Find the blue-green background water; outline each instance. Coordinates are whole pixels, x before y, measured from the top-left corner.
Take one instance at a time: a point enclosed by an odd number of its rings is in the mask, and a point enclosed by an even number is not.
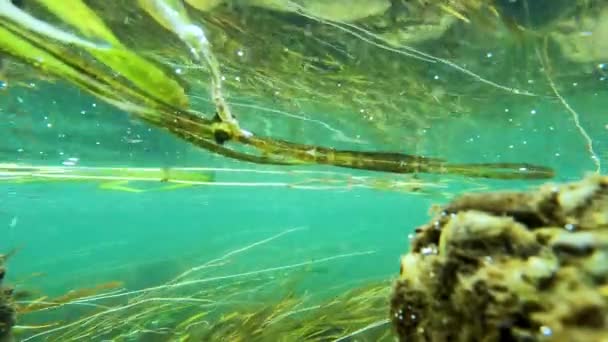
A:
[[[10,279],[16,281],[38,271],[45,275],[22,284],[54,293],[111,280],[126,280],[127,286],[137,288],[155,285],[194,265],[293,227],[305,228],[249,252],[239,260],[238,268],[253,270],[352,252],[373,250],[375,254],[333,262],[317,281],[336,283],[368,278],[387,278],[397,274],[400,255],[407,250],[409,233],[429,219],[428,210],[432,204],[442,203],[446,198],[368,189],[312,191],[286,188],[198,187],[163,192],[129,193],[101,190],[94,184],[0,184],[0,224],[3,230],[0,249],[21,248],[10,264]],[[78,165],[117,166],[218,166],[270,169],[266,167],[241,164],[200,151],[159,130],[145,126],[89,96],[69,87],[39,83],[33,91],[18,87],[3,90],[2,102],[2,162],[59,166],[70,158],[78,158]],[[422,149],[458,162],[530,162],[555,167],[558,181],[577,179],[594,167],[569,113],[557,101],[509,96],[488,105],[477,121],[445,120],[423,132]],[[581,113],[582,124],[593,138],[595,147],[606,164],[607,123],[605,112],[608,97],[600,87],[598,92],[581,94],[569,98],[571,105]],[[477,181],[491,188],[531,186],[539,182]],[[317,170],[350,171],[319,167],[310,167]],[[268,175],[266,181],[276,181],[278,176]],[[331,144],[331,137],[322,137],[321,141]],[[457,185],[459,177],[448,177]],[[222,180],[237,180],[232,175]]]
[[[318,292],[336,286],[350,288],[375,280],[392,279],[399,274],[399,257],[407,251],[409,238],[416,227],[429,221],[431,205],[445,203],[451,195],[468,190],[518,189],[538,185],[542,181],[501,181],[473,180],[455,176],[419,175],[422,180],[448,187],[428,194],[380,189],[345,188],[325,190],[311,190],[283,187],[244,187],[204,186],[164,191],[133,193],[100,189],[99,184],[71,182],[18,184],[0,181],[0,252],[18,248],[18,252],[10,259],[8,282],[20,288],[55,297],[74,289],[120,280],[128,290],[135,290],[162,284],[188,269],[293,228],[300,229],[233,257],[227,266],[213,272],[214,277],[309,262],[334,256],[371,252],[303,267],[306,277],[301,286],[305,291]],[[340,134],[310,121],[291,121],[263,110],[244,108],[238,112],[243,126],[270,131],[279,136],[311,140],[322,145],[365,150],[392,150],[446,158],[451,161],[468,163],[527,162],[548,166],[556,170],[556,181],[575,180],[594,170],[594,165],[570,113],[554,97],[529,97],[506,94],[498,98],[478,100],[477,112],[465,120],[458,116],[436,120],[426,128],[386,127],[386,144],[376,141],[377,133],[362,124],[339,128]],[[371,176],[391,180],[409,180],[408,176],[392,175],[316,166],[283,168],[252,165],[225,159],[200,150],[158,129],[150,127],[88,95],[62,83],[51,84],[33,80],[30,88],[12,84],[1,91],[0,162],[28,165],[62,166],[67,162],[82,166],[181,167],[216,167],[282,171],[289,170],[330,171],[359,176]],[[576,85],[561,85],[563,95],[580,116],[581,124],[593,139],[593,146],[605,166],[608,162],[607,80],[599,76],[589,80],[594,91],[578,91]],[[225,182],[268,182],[295,181],[290,175],[216,172],[214,180]],[[328,116],[322,122],[336,128],[339,123]],[[274,272],[277,279],[288,276],[284,271]],[[359,137],[363,143],[343,137]],[[157,185],[138,185],[144,189]],[[304,181],[307,175],[294,177]]]

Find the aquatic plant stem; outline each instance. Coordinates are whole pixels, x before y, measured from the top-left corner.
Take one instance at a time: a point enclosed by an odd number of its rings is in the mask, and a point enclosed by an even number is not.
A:
[[[364,327],[349,334],[334,340],[333,342],[341,342],[348,341],[353,337],[366,331],[382,326],[390,324],[392,322],[388,319],[383,319],[385,320],[378,321],[368,325]]]
[[[244,272],[231,275],[220,276],[208,278],[185,281],[177,283],[163,285],[137,290],[106,296],[102,296],[91,299],[80,299],[75,302],[88,302],[93,300],[101,300],[127,296],[135,294],[139,294],[159,290],[182,287],[192,285],[223,280],[226,280],[251,276],[303,267],[335,260],[358,256],[370,255],[375,253],[375,251],[365,251],[363,252],[356,252],[336,255],[311,261],[298,263],[284,266],[280,266],[254,271]]]
[[[240,273],[229,275],[186,281],[178,283],[151,287],[144,289],[87,299],[74,300],[70,303],[88,303],[94,300],[103,300],[115,298],[161,290],[211,282],[240,278],[253,276],[268,273],[306,267],[311,265],[325,263],[336,260],[360,256],[370,255],[375,253],[375,251],[363,251],[336,255],[314,260],[287,265]],[[147,302],[156,301],[175,301],[175,299],[159,297],[147,298],[121,306],[115,307],[92,315],[59,327],[30,336],[21,341],[24,342],[53,333],[64,330],[68,328],[89,322],[96,318],[113,313],[126,310],[127,309]],[[204,305],[214,306],[207,300]],[[189,300],[193,298],[185,298]]]
[[[382,49],[426,62],[443,64],[490,86],[518,95],[533,96],[537,96],[536,94],[526,91],[505,86],[484,78],[474,72],[445,59],[428,54],[408,46],[397,44],[390,44],[383,38],[371,32],[353,24],[327,20],[307,13],[306,9],[292,1],[288,0],[291,6],[297,9],[299,14],[310,19],[338,29],[344,32],[354,36],[366,42]],[[364,35],[371,37],[372,39],[366,38]],[[361,34],[357,33],[358,30]]]
[[[147,299],[122,306],[112,308],[105,310],[84,318],[80,320],[49,330],[30,336],[20,341],[24,342],[40,337],[56,332],[67,329],[67,328],[78,325],[82,323],[85,324],[90,321],[98,317],[116,312],[125,310],[129,308],[149,302],[158,301],[165,301],[167,300],[172,301],[172,298],[147,298]],[[204,305],[214,305],[208,303]]]
[[[548,48],[548,39],[546,36],[543,41],[543,46],[542,53],[540,52],[538,47],[536,47],[536,52],[540,62],[545,72],[544,73],[551,89],[560,102],[571,115],[575,126],[584,140],[586,145],[586,149],[595,166],[595,172],[599,174],[601,171],[601,160],[593,148],[593,140],[582,125],[580,121],[580,115],[576,112],[559,92],[553,79],[550,74],[551,72],[551,67],[547,52]]]
[[[72,44],[84,47],[96,49],[106,49],[106,46],[92,42],[74,35],[74,34],[64,31],[53,26],[44,21],[37,19],[16,6],[9,0],[0,0],[0,17],[12,20],[20,25],[25,26],[44,36],[62,41],[68,44]]]
[[[182,278],[186,277],[186,276],[203,268],[205,268],[218,262],[223,261],[233,256],[247,251],[255,247],[265,244],[281,237],[288,234],[295,232],[304,230],[306,228],[300,227],[288,229],[272,236],[256,242],[250,244],[244,247],[231,251],[220,257],[209,261],[200,266],[194,267],[186,271],[173,279],[168,283],[172,283]]]
[[[540,179],[551,178],[555,175],[550,168],[519,163],[483,164],[472,164],[452,165],[440,159],[399,153],[383,152],[366,152],[342,150],[320,146],[294,143],[277,139],[257,137],[250,133],[231,135],[230,140],[255,148],[255,152],[241,152],[221,144],[217,137],[218,130],[230,135],[230,131],[216,121],[204,118],[196,112],[184,108],[179,100],[165,101],[149,94],[156,91],[138,89],[129,86],[130,79],[112,74],[87,60],[85,56],[66,49],[36,35],[14,22],[0,22],[0,49],[16,58],[45,72],[68,80],[108,102],[124,110],[137,115],[140,120],[168,131],[182,139],[202,148],[229,158],[260,164],[283,165],[312,164],[330,165],[339,167],[396,173],[430,173],[463,175],[469,177],[505,179]],[[157,84],[163,78],[153,78]]]
[[[222,74],[220,70],[220,65],[212,51],[209,40],[208,40],[202,27],[191,22],[181,0],[139,0],[141,7],[145,10],[155,19],[176,34],[189,48],[191,53],[198,63],[202,59],[204,59],[211,75],[211,88],[213,102],[215,103],[216,113],[223,123],[227,124],[229,130],[232,135],[248,135],[249,133],[240,129],[237,121],[232,114],[223,93],[222,80]]]

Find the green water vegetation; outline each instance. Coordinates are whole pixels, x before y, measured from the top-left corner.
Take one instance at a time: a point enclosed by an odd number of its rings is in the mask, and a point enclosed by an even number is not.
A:
[[[36,340],[43,337],[55,339],[86,338],[97,340],[106,338],[118,341],[134,340],[177,341],[227,340],[234,341],[291,341],[295,339],[305,341],[324,341],[345,340],[356,335],[362,341],[389,341],[392,337],[392,331],[386,316],[390,286],[389,282],[380,282],[363,286],[354,290],[349,290],[328,300],[312,305],[306,305],[307,297],[289,292],[289,284],[278,283],[268,284],[275,292],[274,296],[263,293],[262,283],[256,285],[252,282],[243,282],[235,286],[222,286],[221,294],[205,287],[209,299],[221,295],[223,302],[192,297],[177,297],[153,298],[146,302],[137,301],[121,306],[107,307],[100,305],[96,314],[90,314],[74,322],[53,322],[36,325],[16,325],[15,330],[17,335],[25,340]],[[78,296],[86,292],[101,291],[101,287],[77,291],[73,294],[51,299],[41,298],[21,307],[19,313],[25,322],[29,316],[43,310],[51,310],[61,317],[60,308],[65,306],[72,307],[87,301],[79,302]],[[256,290],[259,296],[255,299],[236,299],[242,292]]]
[[[11,164],[0,164],[0,182],[20,183],[45,182],[94,182],[99,183],[101,189],[131,192],[143,192],[165,190],[170,190],[198,185],[205,185],[214,183],[214,173],[209,170],[170,168],[140,168],[128,167],[120,168],[98,167],[81,167],[27,166]],[[137,183],[148,185],[145,189],[136,188]],[[149,185],[160,182],[161,186],[151,187]]]
[[[329,284],[325,287],[307,288],[306,282],[317,273],[325,273],[324,269],[334,264],[367,257],[376,253],[371,250],[329,255],[288,264],[281,264],[269,267],[242,268],[239,264],[247,259],[250,252],[285,236],[296,233],[303,228],[293,228],[231,251],[178,273],[160,284],[138,289],[127,289],[122,283],[115,281],[84,288],[77,288],[57,297],[32,295],[14,300],[18,321],[13,330],[20,341],[85,339],[89,340],[140,341],[190,341],[213,340],[248,341],[328,341],[332,340],[345,341],[355,336],[362,341],[388,341],[392,334],[387,316],[390,281],[386,279],[361,279],[358,283]]]
[[[474,112],[486,98],[503,94],[523,98],[558,97],[576,119],[578,114],[567,103],[556,84],[572,78],[555,70],[555,61],[580,71],[587,67],[582,64],[603,58],[602,50],[584,50],[585,42],[576,41],[563,26],[573,18],[581,18],[596,37],[604,37],[605,4],[601,1],[560,2],[544,20],[530,20],[537,8],[501,1],[357,1],[346,6],[343,2],[301,1],[188,1],[168,0],[60,2],[41,0],[29,0],[20,8],[7,0],[0,1],[0,49],[18,63],[14,69],[32,68],[41,74],[69,81],[150,124],[162,128],[199,147],[227,157],[254,163],[281,165],[318,164],[395,173],[432,173],[503,179],[538,179],[554,177],[549,167],[518,163],[453,164],[443,158],[431,158],[408,154],[333,148],[315,145],[317,132],[307,137],[308,143],[296,143],[273,136],[273,127],[266,137],[249,130],[228,98],[228,93],[268,103],[269,99],[279,107],[290,107],[303,98],[344,126],[361,125],[385,138],[390,128],[420,130],[439,118],[462,114],[464,120],[475,120]],[[524,68],[514,76],[512,66],[504,63],[487,69],[490,77],[477,74],[470,69],[484,66],[467,58],[490,45],[497,55],[528,51],[520,60],[527,65],[543,65],[547,68]],[[435,85],[429,83],[429,66],[441,71],[442,75],[461,80]],[[599,171],[600,165],[591,141],[579,121],[575,120],[577,127],[587,139],[587,148]],[[513,77],[512,85],[499,84],[491,79],[501,79],[508,74]],[[199,108],[191,103],[202,98],[213,106]],[[530,78],[539,79],[544,75],[550,82],[527,83]],[[476,48],[467,50],[466,45],[458,42],[474,42]],[[579,47],[575,56],[568,50],[573,44]],[[416,141],[416,134],[399,139]],[[501,47],[492,46],[498,39],[505,42]],[[338,110],[352,114],[332,115]]]
[[[318,171],[297,169],[283,170],[271,170],[201,167],[173,167],[169,168],[143,167],[103,167],[26,165],[18,164],[0,164],[0,184],[57,183],[92,183],[99,184],[99,189],[120,191],[136,193],[173,190],[196,187],[284,188],[298,190],[324,191],[329,190],[349,191],[359,189],[368,189],[391,192],[401,192],[426,196],[436,199],[444,199],[453,196],[455,186],[471,191],[486,189],[485,185],[472,181],[464,182],[447,179],[431,180],[424,180],[412,175],[401,175],[386,177],[353,174],[342,172]]]
[[[56,297],[21,295],[10,302],[18,319],[12,330],[21,341],[53,340],[178,341],[224,340],[237,341],[394,341],[394,332],[403,341],[418,341],[524,339],[534,341],[602,340],[607,338],[608,292],[606,278],[607,178],[595,175],[582,181],[568,184],[546,184],[536,191],[465,194],[442,207],[430,223],[417,229],[409,252],[402,257],[399,279],[361,279],[354,283],[330,283],[324,287],[308,288],[306,282],[315,281],[315,274],[326,272],[325,267],[373,255],[376,251],[364,250],[323,256],[298,262],[266,266],[242,267],[253,251],[304,228],[292,228],[225,253],[218,257],[176,272],[157,284],[139,288],[126,288],[123,283],[115,281],[73,290]],[[145,272],[155,272],[155,265],[148,265]]]

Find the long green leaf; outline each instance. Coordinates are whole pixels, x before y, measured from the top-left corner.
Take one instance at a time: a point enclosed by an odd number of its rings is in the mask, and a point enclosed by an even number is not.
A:
[[[126,48],[120,42],[98,16],[81,0],[66,0],[62,1],[50,0],[36,0],[63,21],[75,27],[83,34],[90,38],[103,40],[111,44],[111,49],[100,49],[93,47],[84,48],[96,58],[127,79],[143,91],[157,99],[174,106],[183,108],[187,107],[188,101],[184,90],[179,83],[154,64]]]

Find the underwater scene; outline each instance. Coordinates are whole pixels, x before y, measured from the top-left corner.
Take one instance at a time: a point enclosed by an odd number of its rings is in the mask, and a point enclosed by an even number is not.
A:
[[[0,0],[0,342],[50,341],[608,341],[608,91],[608,0]]]

